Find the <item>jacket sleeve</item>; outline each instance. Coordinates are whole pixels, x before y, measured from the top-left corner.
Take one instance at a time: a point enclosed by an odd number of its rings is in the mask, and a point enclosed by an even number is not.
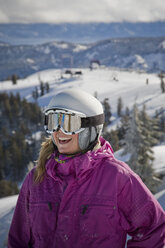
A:
[[[30,247],[30,231],[28,213],[29,191],[29,176],[31,175],[28,175],[25,179],[19,194],[18,200],[16,206],[13,217],[9,232],[8,239],[8,248],[26,248]]]
[[[138,247],[140,248],[144,247],[155,248],[163,248],[165,244],[165,213],[155,198],[141,180],[138,176],[133,174],[129,178],[129,179],[120,193],[118,197],[120,218],[120,221],[123,228],[128,233],[131,238],[127,243],[128,248]]]

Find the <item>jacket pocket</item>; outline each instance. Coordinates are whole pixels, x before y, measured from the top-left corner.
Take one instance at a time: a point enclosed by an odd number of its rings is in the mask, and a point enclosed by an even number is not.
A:
[[[80,236],[89,239],[95,239],[104,238],[112,236],[113,222],[115,211],[115,207],[112,202],[108,203],[99,203],[92,201],[94,202],[88,203],[83,203],[80,207],[79,211],[80,221],[79,225],[80,231]]]
[[[46,202],[42,202],[40,203],[30,203],[29,208],[29,214],[32,232],[32,233],[35,237],[36,235],[40,237],[43,236],[48,235],[54,231],[56,227],[57,218],[58,204],[59,203]]]

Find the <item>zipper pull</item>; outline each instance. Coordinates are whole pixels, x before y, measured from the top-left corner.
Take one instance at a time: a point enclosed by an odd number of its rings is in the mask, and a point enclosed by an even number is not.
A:
[[[83,216],[86,212],[88,208],[88,205],[83,205],[81,206],[82,208],[82,214]]]
[[[48,206],[50,211],[52,211],[52,206],[51,202],[48,202]]]

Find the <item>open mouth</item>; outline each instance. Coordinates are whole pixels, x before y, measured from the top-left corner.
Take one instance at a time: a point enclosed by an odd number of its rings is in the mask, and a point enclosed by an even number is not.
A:
[[[63,137],[65,138],[61,137],[59,139],[59,143],[62,144],[66,144],[70,142],[71,140],[71,138],[69,138]]]

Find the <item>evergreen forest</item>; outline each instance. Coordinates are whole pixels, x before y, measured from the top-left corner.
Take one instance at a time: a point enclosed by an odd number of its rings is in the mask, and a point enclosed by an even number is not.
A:
[[[34,162],[37,158],[41,140],[36,138],[36,132],[43,132],[43,118],[41,110],[39,106],[35,103],[28,103],[25,99],[21,99],[19,94],[16,95],[4,93],[1,93],[0,96],[0,197],[3,197],[7,195],[12,195],[18,193],[18,186],[22,181],[27,171],[27,168],[29,164]]]
[[[133,109],[129,110],[127,107],[125,111],[122,110],[122,98],[118,99],[117,109],[116,113],[120,119],[120,123],[115,130],[111,129],[109,131],[108,127],[111,122],[111,107],[107,100],[103,102],[104,110],[106,119],[103,131],[103,135],[105,139],[109,141],[112,146],[114,151],[122,149],[122,155],[128,155],[127,163],[133,171],[139,175],[142,180],[151,191],[152,193],[156,193],[157,189],[161,184],[161,175],[155,173],[153,167],[154,155],[152,147],[159,144],[165,140],[165,112],[163,108],[156,112],[152,118],[147,114],[145,104],[142,110],[139,110],[136,104],[134,104]]]

